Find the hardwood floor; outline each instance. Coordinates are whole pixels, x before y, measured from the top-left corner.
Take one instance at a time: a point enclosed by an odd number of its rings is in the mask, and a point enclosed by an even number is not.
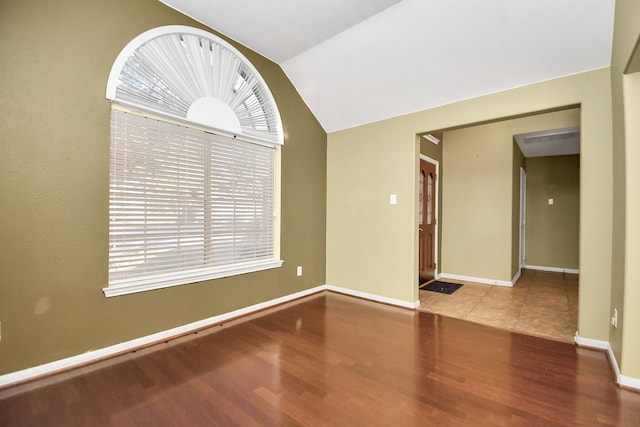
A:
[[[568,344],[529,336],[428,313],[401,309],[332,293],[322,293],[286,306],[82,369],[0,391],[0,426],[191,426],[237,425],[246,426],[285,425],[395,426],[414,425],[460,426],[553,425],[640,425],[640,394],[618,388],[613,382],[605,354]]]

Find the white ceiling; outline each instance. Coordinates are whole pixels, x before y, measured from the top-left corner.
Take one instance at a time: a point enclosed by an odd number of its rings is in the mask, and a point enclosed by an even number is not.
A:
[[[226,35],[279,64],[311,48],[396,3],[402,0],[305,0],[301,1],[281,0],[258,1],[254,0],[162,0],[160,1]]]
[[[326,131],[331,132],[537,82],[607,66],[610,62],[613,30],[614,0],[306,0],[302,1],[282,0],[257,1],[253,0],[162,0],[163,2],[279,63]]]

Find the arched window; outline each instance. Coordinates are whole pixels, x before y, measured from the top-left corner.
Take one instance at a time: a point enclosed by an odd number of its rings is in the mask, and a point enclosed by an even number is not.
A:
[[[183,26],[167,26],[148,31],[135,38],[122,51],[112,67],[107,87],[107,98],[112,101],[109,225],[109,284],[104,290],[107,297],[194,282],[282,266],[275,238],[277,223],[275,199],[279,178],[276,171],[276,157],[284,141],[281,122],[275,101],[262,77],[246,58],[230,44],[205,31]]]

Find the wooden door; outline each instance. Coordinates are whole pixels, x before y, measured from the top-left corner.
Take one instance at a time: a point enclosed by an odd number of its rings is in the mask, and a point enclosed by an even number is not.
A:
[[[436,213],[436,187],[437,183],[436,166],[422,159],[420,161],[420,192],[419,227],[418,231],[419,235],[419,284],[434,279],[436,266],[435,259],[435,249]]]

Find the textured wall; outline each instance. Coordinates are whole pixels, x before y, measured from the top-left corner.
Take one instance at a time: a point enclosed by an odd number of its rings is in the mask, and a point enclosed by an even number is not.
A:
[[[107,282],[109,145],[109,103],[105,98],[107,78],[115,57],[132,38],[151,28],[164,25],[189,25],[207,29],[155,0],[59,1],[3,1],[0,6],[0,51],[2,58],[0,77],[0,271],[0,320],[3,326],[0,347],[0,374],[22,369],[162,331],[325,283],[326,134],[278,66],[241,46],[237,46],[260,71],[274,95],[283,120],[285,140],[281,158],[281,257],[285,262],[283,268],[107,299],[101,291]],[[304,275],[296,278],[296,265],[304,266]]]
[[[527,188],[526,265],[572,269],[579,269],[580,171],[580,155],[568,155],[566,156],[526,158]],[[553,199],[553,205],[548,204],[548,199]]]

